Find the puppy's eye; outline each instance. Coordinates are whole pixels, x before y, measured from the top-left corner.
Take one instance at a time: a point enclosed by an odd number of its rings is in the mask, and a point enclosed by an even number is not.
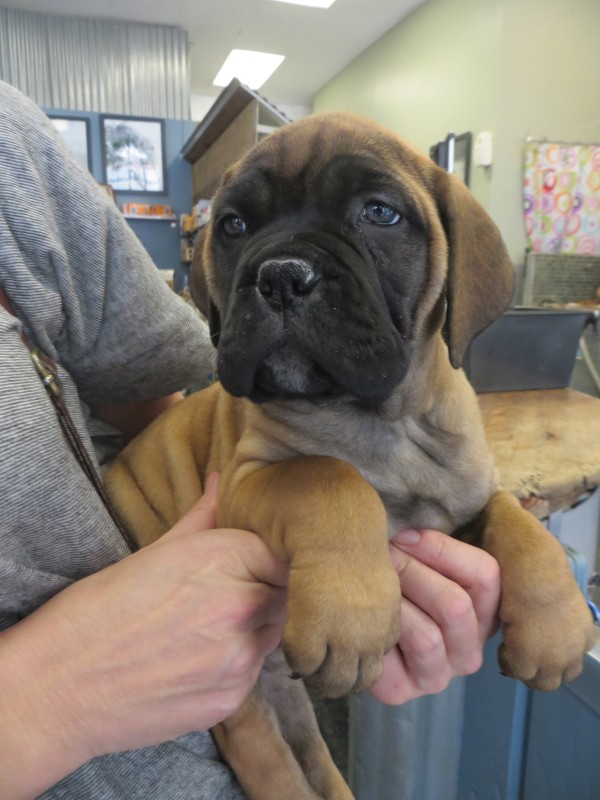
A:
[[[383,225],[387,226],[396,224],[400,221],[401,217],[400,213],[395,209],[383,203],[377,202],[370,202],[361,210],[361,219],[369,223],[377,225]]]
[[[230,214],[223,218],[222,223],[221,221],[222,228],[226,235],[232,237],[238,237],[243,235],[246,230],[246,224],[242,218],[233,214]]]

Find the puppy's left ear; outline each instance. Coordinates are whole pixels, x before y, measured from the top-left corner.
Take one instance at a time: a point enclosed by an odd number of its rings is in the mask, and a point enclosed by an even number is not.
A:
[[[514,268],[496,225],[459,178],[441,170],[436,173],[438,211],[445,231],[448,244],[447,304],[446,330],[452,367],[458,368],[472,339],[492,323],[506,310],[512,298],[514,279]]]
[[[211,298],[206,277],[204,251],[206,244],[208,225],[200,233],[195,241],[192,262],[190,269],[190,291],[195,304],[208,321],[212,344],[217,348],[221,327],[220,316]]]

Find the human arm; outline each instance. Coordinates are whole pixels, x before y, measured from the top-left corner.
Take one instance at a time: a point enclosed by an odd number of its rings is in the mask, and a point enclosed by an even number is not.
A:
[[[177,392],[170,395],[136,403],[110,404],[92,407],[91,412],[93,416],[111,425],[122,433],[124,443],[128,442],[138,434],[159,415],[177,402],[183,399],[183,393]]]
[[[245,531],[214,531],[215,487],[213,483],[199,504],[159,541],[120,562],[68,587],[31,615],[0,635],[0,770],[3,800],[31,799],[88,760],[100,754],[150,745],[213,725],[236,709],[254,684],[265,655],[278,645],[284,620],[287,570],[273,558],[259,538]]]
[[[2,186],[7,191],[0,191],[0,248],[7,258],[2,283],[31,341],[72,376],[81,399],[89,406],[138,402],[205,383],[213,369],[214,352],[206,326],[192,309],[170,289],[118,208],[71,152],[38,107],[12,87],[0,82],[0,142]]]
[[[390,555],[401,581],[403,596],[401,615],[401,634],[399,642],[385,657],[383,674],[370,691],[374,697],[388,704],[398,705],[421,696],[442,691],[455,676],[474,673],[481,666],[483,645],[498,627],[497,613],[500,595],[500,574],[497,562],[485,551],[436,531],[403,531],[390,541]]]

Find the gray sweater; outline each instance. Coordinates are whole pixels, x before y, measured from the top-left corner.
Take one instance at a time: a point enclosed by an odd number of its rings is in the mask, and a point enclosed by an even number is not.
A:
[[[212,355],[207,332],[190,309],[167,288],[157,269],[112,202],[66,149],[42,113],[15,90],[0,82],[0,282],[12,301],[18,320],[0,308],[0,630],[18,621],[68,584],[124,557],[128,549],[64,440],[53,409],[19,335],[22,323],[32,341],[58,362],[66,400],[82,438],[93,458],[92,436],[101,432],[89,417],[88,405],[139,400],[164,395],[199,381],[209,372]],[[50,800],[159,800],[238,800],[244,796],[227,767],[219,761],[210,734],[200,731],[162,745],[99,758],[82,767],[41,796]]]

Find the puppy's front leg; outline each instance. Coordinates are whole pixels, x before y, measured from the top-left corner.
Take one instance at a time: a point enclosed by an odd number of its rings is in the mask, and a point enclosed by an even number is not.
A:
[[[290,563],[288,616],[283,639],[284,651],[293,672],[308,679],[319,692],[332,697],[369,688],[380,676],[384,655],[399,639],[400,584],[388,556],[386,513],[376,492],[349,463],[328,457],[310,456],[266,465],[262,462],[232,462],[222,477],[219,525],[247,528],[258,532],[277,556]]]
[[[535,517],[522,509],[517,499],[507,492],[499,491],[492,496],[482,515],[482,546],[499,561],[502,578],[502,594],[500,615],[503,631],[503,642],[499,651],[500,666],[505,673],[521,680],[534,689],[554,690],[564,681],[573,680],[581,671],[585,652],[593,646],[596,635],[590,612],[572,574],[562,546]]]
[[[258,684],[235,713],[211,729],[212,734],[220,753],[234,771],[249,800],[264,800],[275,797],[290,800],[319,800],[319,796],[309,784],[293,752],[281,734],[274,710],[265,700]]]
[[[282,653],[279,649],[267,657],[259,681],[248,698],[232,716],[215,726],[211,731],[221,754],[234,770],[249,800],[271,800],[278,797],[287,800],[352,800],[353,796],[333,761],[320,733],[312,706],[302,680],[292,681]]]

